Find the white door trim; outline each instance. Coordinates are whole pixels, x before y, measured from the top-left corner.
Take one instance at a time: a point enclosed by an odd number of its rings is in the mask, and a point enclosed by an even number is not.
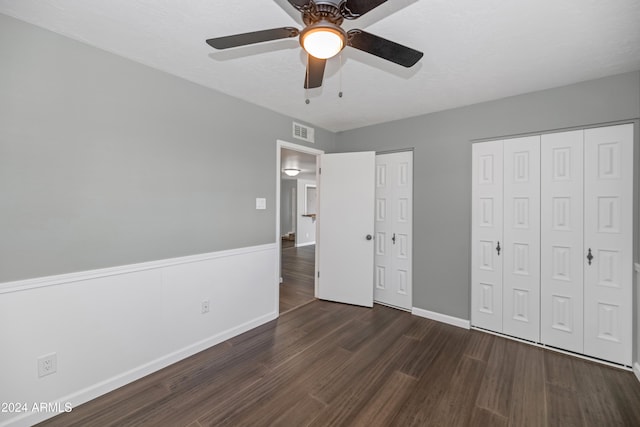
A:
[[[278,249],[276,252],[276,276],[274,279],[274,286],[276,298],[276,303],[279,313],[279,297],[281,270],[281,241],[280,218],[281,214],[280,210],[281,188],[281,149],[284,148],[296,151],[314,155],[316,156],[316,186],[320,185],[318,177],[318,167],[319,163],[317,159],[325,151],[284,141],[278,139],[276,142],[276,198],[275,202],[276,216],[275,220],[276,224],[276,229],[275,240]],[[314,285],[314,294],[317,298],[318,288],[317,275],[318,263],[319,245],[316,243],[315,260]]]

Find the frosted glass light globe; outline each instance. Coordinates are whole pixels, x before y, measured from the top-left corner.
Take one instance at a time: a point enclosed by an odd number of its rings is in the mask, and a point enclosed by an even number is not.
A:
[[[344,47],[344,37],[336,31],[326,28],[317,28],[309,31],[303,35],[302,44],[305,51],[316,58],[321,59],[328,59],[338,54]]]

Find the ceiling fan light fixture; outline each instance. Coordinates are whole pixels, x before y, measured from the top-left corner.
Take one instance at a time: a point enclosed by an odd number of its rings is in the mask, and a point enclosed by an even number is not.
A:
[[[338,54],[346,45],[347,34],[342,28],[332,23],[323,20],[308,26],[300,34],[300,43],[306,52],[312,56],[319,59],[328,59]]]
[[[287,26],[207,39],[206,43],[212,47],[220,50],[297,37],[306,55],[306,72],[303,88],[308,89],[321,88],[325,72],[326,60],[335,56],[347,46],[408,68],[416,64],[424,56],[421,52],[359,29],[351,29],[347,32],[341,26],[345,19],[351,20],[358,18],[388,1],[389,0],[288,0],[288,3],[300,13],[305,26],[303,30]]]
[[[300,172],[301,171],[300,169],[290,168],[285,168],[284,171],[285,174],[291,177],[297,176]]]

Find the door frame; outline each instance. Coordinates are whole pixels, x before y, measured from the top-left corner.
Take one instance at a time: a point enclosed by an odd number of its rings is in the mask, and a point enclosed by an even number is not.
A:
[[[276,215],[276,242],[278,250],[276,252],[276,261],[275,294],[276,308],[279,317],[279,298],[281,271],[281,235],[280,220],[281,214],[280,210],[281,198],[281,167],[281,150],[284,148],[291,150],[314,155],[316,156],[316,187],[319,191],[320,184],[318,174],[320,163],[320,156],[325,153],[323,150],[292,143],[278,139],[276,142],[276,198],[275,203]],[[317,236],[317,232],[319,217],[317,214],[316,219],[316,242],[314,268],[314,297],[317,298],[318,290],[318,265],[319,243]]]

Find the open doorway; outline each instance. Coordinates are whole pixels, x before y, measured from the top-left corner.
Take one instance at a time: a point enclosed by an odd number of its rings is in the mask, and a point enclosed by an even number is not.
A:
[[[280,314],[315,300],[316,266],[317,185],[317,157],[322,151],[284,142],[278,140],[278,206],[277,237],[280,249],[279,254],[280,279],[279,292],[279,310]]]

